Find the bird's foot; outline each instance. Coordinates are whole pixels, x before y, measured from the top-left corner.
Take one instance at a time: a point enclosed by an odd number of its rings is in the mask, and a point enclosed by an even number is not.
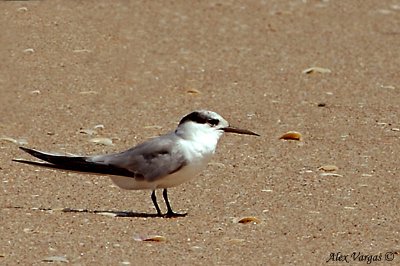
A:
[[[167,218],[173,218],[184,217],[188,214],[186,213],[177,213],[170,211],[169,211],[163,215],[162,216],[162,217]]]

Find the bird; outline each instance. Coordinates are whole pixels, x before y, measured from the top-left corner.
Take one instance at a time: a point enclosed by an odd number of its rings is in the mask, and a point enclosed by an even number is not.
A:
[[[151,198],[157,212],[157,216],[169,218],[186,216],[188,213],[177,213],[172,210],[168,197],[168,188],[177,186],[193,178],[206,167],[215,151],[219,140],[223,133],[232,133],[261,136],[249,130],[233,127],[220,115],[215,112],[206,110],[196,110],[183,117],[174,131],[148,140],[136,146],[121,152],[110,154],[87,156],[63,155],[41,151],[20,146],[21,150],[45,162],[32,161],[21,159],[12,159],[16,162],[56,169],[84,173],[108,175],[116,186],[122,189],[131,190],[152,190]],[[167,211],[163,214],[157,202],[156,189],[163,189],[163,196]]]

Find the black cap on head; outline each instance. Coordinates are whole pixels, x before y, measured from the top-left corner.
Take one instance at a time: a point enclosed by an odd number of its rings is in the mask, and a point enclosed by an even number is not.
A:
[[[196,123],[203,124],[207,123],[208,118],[205,113],[200,112],[196,111],[195,111],[191,113],[182,118],[179,124],[180,125],[188,121],[192,121]]]

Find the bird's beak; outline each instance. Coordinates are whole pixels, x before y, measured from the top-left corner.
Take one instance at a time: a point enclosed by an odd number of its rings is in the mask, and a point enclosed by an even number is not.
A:
[[[222,129],[225,132],[235,133],[240,134],[244,134],[251,135],[260,136],[260,135],[251,131],[245,129],[241,129],[229,126]]]

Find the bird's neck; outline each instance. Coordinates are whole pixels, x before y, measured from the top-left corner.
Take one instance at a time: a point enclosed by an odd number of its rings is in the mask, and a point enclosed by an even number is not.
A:
[[[215,152],[218,141],[220,136],[211,134],[202,134],[202,132],[196,132],[198,133],[193,133],[189,135],[180,136],[181,142],[182,147],[186,152],[187,157],[191,160],[209,160]]]

